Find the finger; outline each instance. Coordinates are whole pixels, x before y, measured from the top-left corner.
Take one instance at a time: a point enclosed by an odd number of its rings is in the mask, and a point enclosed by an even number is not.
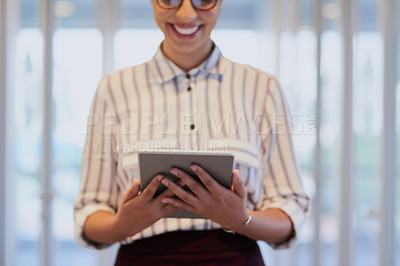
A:
[[[160,184],[161,184],[161,180],[163,179],[163,175],[161,174],[159,174],[155,176],[143,191],[142,193],[144,197],[152,198],[157,190]]]
[[[193,193],[199,197],[200,199],[204,199],[209,196],[209,192],[205,189],[203,185],[201,184],[191,176],[185,172],[177,168],[173,168],[170,172],[182,180],[184,184],[186,184],[192,192]]]
[[[196,210],[194,207],[186,203],[179,199],[175,198],[164,198],[163,197],[162,202],[166,204],[165,208],[167,208],[170,206],[172,206],[177,209],[184,209],[191,212],[195,212]]]
[[[244,198],[247,196],[247,192],[244,184],[239,175],[239,170],[236,169],[233,173],[232,176],[232,185],[234,192],[236,192],[240,198]]]
[[[236,177],[239,173],[239,170],[237,169],[235,169],[232,174],[231,181],[231,191],[234,192],[235,192],[233,181],[234,181],[234,177],[235,179]]]
[[[219,193],[218,189],[219,190],[221,186],[218,182],[207,173],[204,169],[197,165],[193,165],[190,167],[194,173],[198,176],[203,184],[211,193],[215,195],[215,194]]]
[[[126,203],[127,202],[131,199],[137,196],[140,190],[140,181],[136,180],[134,180],[134,182],[130,188],[128,190],[123,196],[122,199],[122,203]]]
[[[141,184],[139,180],[135,179],[134,180],[135,189],[137,189],[137,190],[136,194],[140,194],[141,192]]]
[[[181,209],[172,205],[163,203],[164,204],[161,209],[162,215],[164,217],[168,216],[180,210]]]
[[[163,184],[170,190],[179,198],[186,203],[193,206],[197,206],[195,205],[198,204],[199,201],[197,197],[193,194],[187,191],[180,186],[170,181],[169,179],[165,178],[162,181]]]
[[[140,191],[140,186],[141,184],[139,180],[135,179],[133,181],[133,185],[139,189]]]
[[[173,191],[169,189],[166,189],[156,197],[161,199],[165,197],[171,197],[175,195]],[[175,182],[178,186],[183,187],[185,186],[184,182],[182,180],[178,180]]]

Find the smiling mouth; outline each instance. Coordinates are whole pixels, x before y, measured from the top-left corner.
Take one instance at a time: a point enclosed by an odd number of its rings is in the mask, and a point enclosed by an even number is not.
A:
[[[178,33],[181,35],[186,36],[190,36],[194,34],[199,30],[201,26],[185,27],[180,27],[174,24],[172,24],[173,29]]]

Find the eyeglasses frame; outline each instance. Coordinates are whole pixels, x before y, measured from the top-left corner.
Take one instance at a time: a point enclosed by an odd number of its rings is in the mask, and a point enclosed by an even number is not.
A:
[[[159,2],[161,0],[156,0],[156,2],[160,8],[164,9],[165,10],[176,10],[180,9],[182,5],[184,0],[179,0],[181,1],[179,5],[175,7],[167,8],[162,6]],[[216,0],[214,4],[210,8],[204,9],[196,7],[193,3],[193,0],[190,0],[191,3],[193,8],[196,10],[203,11],[208,11],[214,8],[217,4],[219,0]]]

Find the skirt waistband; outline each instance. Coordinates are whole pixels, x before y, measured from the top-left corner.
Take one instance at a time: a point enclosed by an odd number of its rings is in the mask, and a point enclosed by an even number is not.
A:
[[[253,240],[238,234],[232,234],[225,232],[222,230],[208,230],[204,231],[180,231],[170,232],[148,238],[137,240],[129,245],[121,245],[120,250],[124,252],[140,254],[157,254],[164,253],[185,254],[192,253],[190,254],[203,253],[217,253],[234,250],[238,251],[242,250],[251,249],[258,247],[257,243]]]
[[[197,266],[265,266],[262,256],[257,243],[250,239],[237,234],[233,235],[220,230],[213,230],[209,231],[179,231],[167,233],[149,238],[135,241],[131,244],[125,245],[121,245],[116,260],[115,266],[145,266],[152,265],[175,266],[180,265],[184,266],[188,265]]]

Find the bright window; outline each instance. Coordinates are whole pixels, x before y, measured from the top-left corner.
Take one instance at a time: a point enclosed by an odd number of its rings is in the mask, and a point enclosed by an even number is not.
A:
[[[82,156],[84,142],[86,135],[86,123],[92,98],[98,82],[102,74],[102,35],[97,29],[58,29],[54,35],[54,72],[53,95],[54,120],[53,137],[53,163],[54,167],[53,184],[55,195],[53,202],[53,231],[56,244],[56,265],[60,266],[77,265],[93,265],[97,263],[96,253],[84,250],[75,243],[74,236],[73,204],[79,188]]]
[[[15,211],[17,246],[18,246],[16,259],[17,265],[25,265],[30,264],[34,266],[39,264],[41,225],[41,187],[40,182],[42,127],[44,122],[42,118],[42,103],[41,99],[42,91],[41,87],[42,71],[42,36],[39,30],[33,28],[19,31],[16,44],[16,52],[17,56],[16,65],[15,103],[14,105],[15,121],[14,128],[16,145],[15,156],[15,167],[16,207]]]

